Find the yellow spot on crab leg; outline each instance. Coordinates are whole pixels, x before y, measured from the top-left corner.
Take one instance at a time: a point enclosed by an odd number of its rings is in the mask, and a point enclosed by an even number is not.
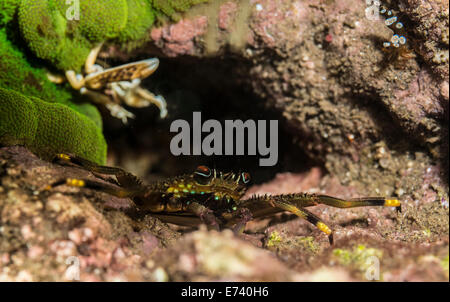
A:
[[[70,156],[66,154],[60,153],[61,154],[57,154],[57,158],[64,160],[70,161],[68,160],[70,160]]]
[[[330,235],[332,232],[330,228],[322,222],[317,222],[316,227],[323,232],[328,235]]]
[[[70,186],[79,187],[83,187],[85,186],[85,182],[83,180],[75,179],[68,178],[66,181],[66,184]]]
[[[384,205],[384,206],[391,207],[399,207],[401,204],[399,200],[393,199],[386,199]]]

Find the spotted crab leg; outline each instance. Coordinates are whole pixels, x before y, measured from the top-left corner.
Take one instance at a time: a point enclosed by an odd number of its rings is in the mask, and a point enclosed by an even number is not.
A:
[[[372,197],[356,198],[348,200],[345,200],[325,195],[311,195],[315,197],[317,204],[324,204],[335,207],[340,208],[347,208],[369,206],[376,206],[395,207],[398,212],[401,212],[401,204],[399,200],[395,199],[391,199],[383,197]]]
[[[72,164],[90,172],[110,175],[114,175],[117,179],[120,185],[127,188],[134,188],[139,187],[143,184],[136,176],[120,168],[99,165],[86,159],[77,156],[64,153],[60,153],[55,155],[52,161],[57,162],[61,164]]]
[[[401,209],[401,204],[399,200],[380,197],[369,197],[346,200],[324,195],[320,195],[301,193],[295,194],[254,196],[247,200],[241,202],[242,207],[248,208],[255,218],[264,217],[282,211],[288,211],[310,222],[323,232],[328,235],[331,244],[333,240],[333,231],[317,216],[305,209],[307,207],[323,204],[339,208],[345,208],[369,206],[376,206],[395,207],[399,212]],[[236,222],[236,217],[229,217],[229,221]]]
[[[320,231],[324,232],[328,236],[330,244],[333,244],[333,233],[331,229],[317,216],[309,211],[303,208],[300,208],[294,205],[281,201],[273,201],[274,206],[290,212],[306,220],[317,227]]]
[[[63,185],[74,187],[81,187],[90,189],[102,192],[121,198],[127,198],[134,197],[140,195],[142,191],[137,189],[128,189],[119,187],[115,187],[112,185],[100,182],[87,179],[69,178],[65,178],[57,181],[45,187],[43,191],[48,191],[56,187]]]
[[[159,66],[159,59],[157,58],[151,58],[143,61],[144,62],[145,62],[147,66],[148,67],[143,70],[141,70],[139,77],[141,80],[146,78],[148,77],[156,71]]]
[[[186,208],[187,211],[193,214],[198,217],[207,225],[214,228],[214,229],[219,230],[219,224],[212,210],[209,209],[203,205],[200,204],[196,202],[191,202]]]
[[[46,186],[43,190],[48,191],[58,186],[65,185],[72,187],[82,187],[102,192],[121,198],[131,198],[142,195],[145,191],[147,187],[143,186],[138,178],[132,174],[119,168],[104,166],[99,165],[88,160],[75,156],[63,153],[59,153],[54,157],[53,162],[71,163],[90,172],[115,175],[120,186],[116,186],[103,182],[82,178],[62,178]]]

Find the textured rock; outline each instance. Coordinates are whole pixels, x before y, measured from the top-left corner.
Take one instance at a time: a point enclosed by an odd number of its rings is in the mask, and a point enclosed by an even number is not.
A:
[[[70,281],[78,278],[82,281],[354,281],[367,280],[368,257],[377,256],[381,266],[380,279],[386,281],[448,281],[448,209],[435,202],[419,206],[408,203],[403,205],[403,213],[398,215],[386,208],[339,209],[321,206],[311,209],[336,230],[335,245],[330,246],[326,237],[306,221],[284,214],[249,223],[244,235],[236,236],[229,230],[207,231],[205,227],[189,233],[177,231],[179,227],[167,225],[148,215],[128,210],[132,208],[130,201],[85,189],[59,187],[49,192],[42,192],[42,187],[63,177],[95,178],[92,174],[75,167],[63,167],[40,160],[22,147],[3,147],[0,151],[0,281]],[[343,187],[328,177],[323,178],[317,168],[302,174],[280,174],[271,182],[258,187],[251,188],[251,192],[281,193],[297,191],[299,182],[303,191],[317,191],[328,194],[335,193],[341,196],[353,195],[351,188]]]
[[[327,170],[344,184],[355,186],[359,193],[392,195],[417,201],[424,196],[437,200],[441,198],[448,199],[448,187],[445,183],[448,176],[448,84],[448,61],[444,58],[448,51],[448,1],[404,1],[387,3],[407,26],[408,44],[412,55],[385,65],[387,53],[382,50],[382,42],[390,39],[392,32],[382,21],[369,20],[365,15],[365,3],[339,0],[326,2],[315,0],[301,1],[262,0],[249,2],[219,1],[208,10],[194,11],[179,23],[154,29],[152,35],[155,44],[167,56],[190,55],[210,60],[215,57],[219,65],[228,48],[239,59],[232,71],[237,85],[245,84],[268,106],[281,112],[293,137],[310,158],[323,163]],[[427,179],[431,170],[437,182],[432,184],[432,193],[422,186],[421,179]],[[436,56],[440,58],[438,63],[432,61]],[[427,65],[420,64],[423,59]]]

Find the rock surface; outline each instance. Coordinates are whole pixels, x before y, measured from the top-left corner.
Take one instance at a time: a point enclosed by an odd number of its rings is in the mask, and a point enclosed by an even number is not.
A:
[[[246,87],[265,106],[279,113],[288,135],[318,167],[305,166],[302,173],[278,173],[272,180],[250,188],[248,194],[273,194],[303,192],[319,193],[346,198],[371,195],[396,197],[402,200],[402,214],[386,208],[337,209],[320,205],[311,209],[335,230],[335,244],[331,247],[325,235],[304,220],[284,213],[249,223],[243,235],[235,236],[229,231],[192,230],[165,224],[148,214],[136,210],[130,200],[115,198],[103,193],[61,186],[49,192],[41,191],[48,184],[63,177],[98,178],[92,174],[74,167],[64,167],[41,160],[22,147],[0,147],[0,281],[230,281],[363,281],[377,279],[385,281],[449,281],[448,136],[449,81],[448,76],[448,1],[416,0],[386,1],[407,26],[410,57],[387,64],[382,63],[386,56],[379,43],[389,39],[393,33],[381,22],[365,18],[365,1],[278,0],[218,1],[192,8],[178,23],[165,25],[150,31],[152,42],[129,55],[112,46],[100,55],[101,59],[129,60],[134,56],[165,56],[167,61],[185,64],[184,72],[173,75],[163,86],[178,85],[182,78],[189,78],[193,91],[204,91],[203,81],[195,78],[206,69],[204,76],[217,82],[212,87],[222,93],[231,87]],[[112,154],[127,157],[145,173],[147,163],[164,162],[165,172],[183,167],[158,156],[169,151],[141,149],[141,153],[157,152],[153,157],[136,157],[132,146],[122,145],[127,154],[123,155],[111,144]],[[190,96],[180,89],[167,96],[168,105],[175,103],[171,96],[182,95],[178,111],[190,111],[185,100]],[[154,137],[137,137],[149,129],[136,126],[134,139],[141,142],[149,140],[152,147],[159,144]],[[253,112],[256,104],[239,100],[245,109]],[[119,132],[123,125],[112,128],[107,124],[106,131]],[[206,61],[200,71],[195,67]]]
[[[306,221],[285,214],[249,223],[243,236],[236,236],[229,230],[209,231],[204,227],[191,231],[163,223],[151,216],[134,211],[130,200],[112,197],[106,194],[89,190],[61,186],[48,192],[41,190],[48,184],[63,177],[96,178],[92,174],[75,167],[61,166],[41,160],[22,147],[0,147],[0,281],[69,281],[79,279],[85,281],[354,281],[380,278],[385,281],[448,281],[449,219],[448,208],[437,202],[404,203],[402,215],[386,208],[364,208],[344,210],[321,206],[312,209],[336,230],[335,244],[330,246],[326,237]],[[279,174],[272,182],[251,188],[249,193],[279,193],[301,191],[318,191],[330,194],[351,195],[352,190],[327,177],[323,177],[317,168],[303,174]],[[375,275],[371,269],[374,259],[380,262],[380,275]]]
[[[237,86],[246,86],[269,107],[281,113],[292,138],[308,155],[311,160],[321,162],[330,174],[340,179],[341,183],[356,187],[360,194],[396,196],[416,201],[427,195],[428,200],[448,199],[448,95],[448,18],[449,8],[448,1],[415,0],[387,1],[388,5],[406,26],[408,48],[410,52],[408,58],[384,64],[387,55],[380,45],[392,36],[392,31],[381,21],[369,20],[365,15],[365,1],[318,1],[253,0],[249,1],[219,1],[195,8],[180,22],[151,30],[151,47],[142,48],[141,52],[154,55],[157,46],[159,54],[182,61],[187,55],[221,66],[223,58],[239,58],[230,66],[229,60],[222,63],[228,67],[226,74],[210,74],[219,82],[230,82],[230,72]]]

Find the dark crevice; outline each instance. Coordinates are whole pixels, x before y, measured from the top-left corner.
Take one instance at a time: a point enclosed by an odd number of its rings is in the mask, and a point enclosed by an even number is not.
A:
[[[247,62],[239,58],[227,56],[226,58],[199,59],[188,57],[173,59],[161,59],[160,67],[156,73],[144,81],[143,85],[153,93],[163,95],[167,101],[168,105],[169,116],[164,120],[159,119],[157,108],[153,106],[141,109],[127,108],[135,114],[136,118],[130,121],[126,127],[118,120],[110,117],[108,113],[104,111],[105,123],[105,134],[110,149],[118,158],[125,157],[124,152],[135,152],[139,154],[151,153],[157,158],[148,173],[154,176],[171,176],[179,174],[189,173],[194,170],[197,165],[206,165],[225,171],[246,171],[251,172],[254,183],[259,183],[273,179],[276,173],[289,171],[296,172],[306,171],[313,165],[317,165],[308,158],[300,147],[293,142],[291,134],[281,113],[266,106],[266,102],[252,93],[251,88],[245,85],[242,75],[248,74]],[[177,134],[169,131],[171,122],[177,119],[184,119],[192,125],[192,111],[202,111],[202,122],[211,119],[216,119],[224,126],[224,120],[278,120],[278,152],[279,156],[277,165],[270,167],[259,167],[259,159],[263,156],[173,156],[170,151],[170,139]],[[208,134],[202,134],[203,138]]]

